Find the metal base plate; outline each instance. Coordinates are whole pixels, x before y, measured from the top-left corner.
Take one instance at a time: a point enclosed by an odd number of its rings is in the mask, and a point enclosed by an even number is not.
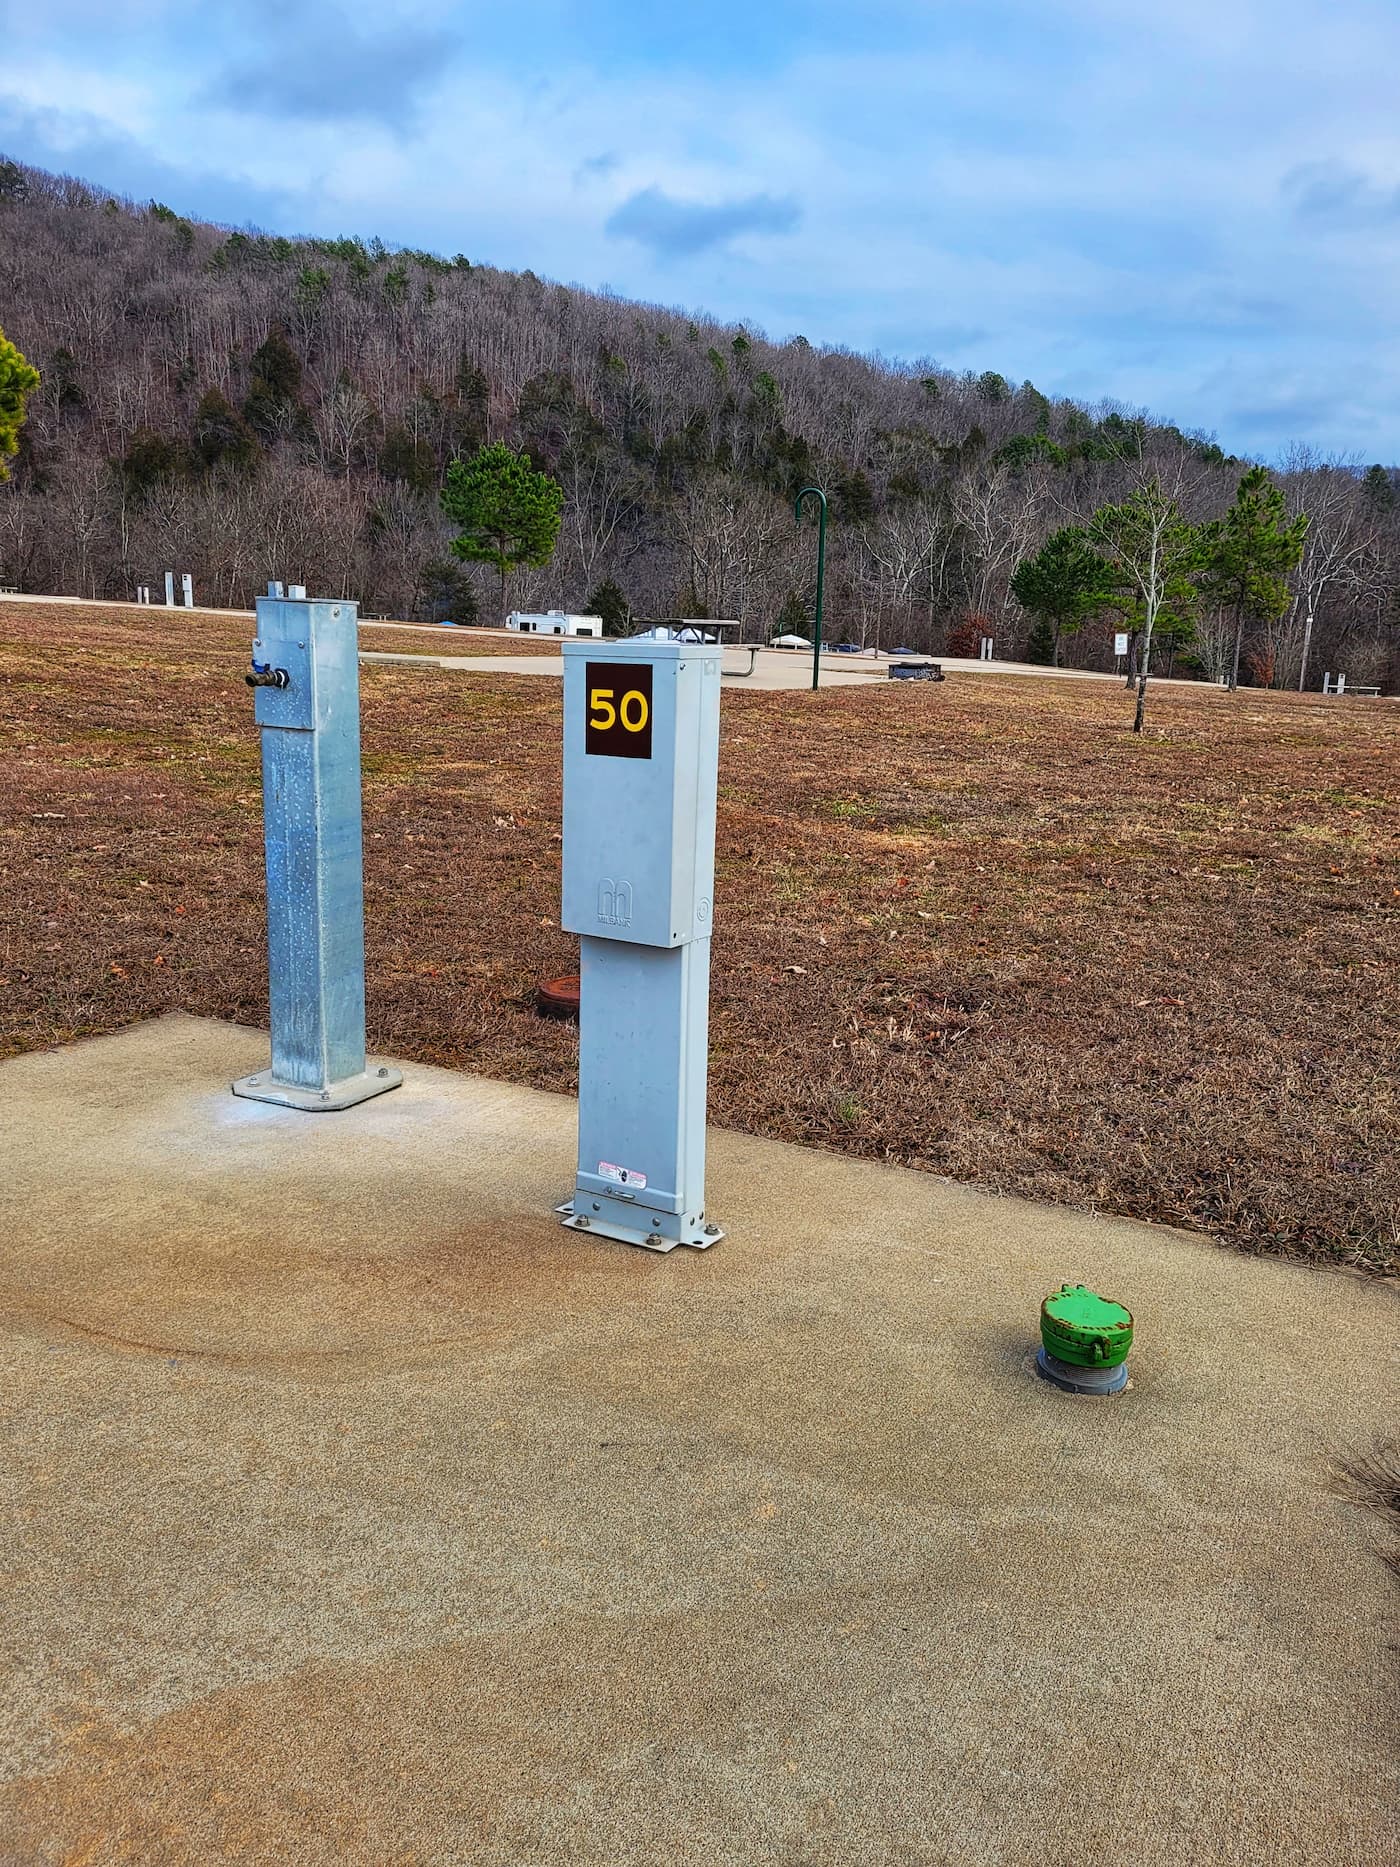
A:
[[[711,1224],[689,1227],[676,1217],[658,1214],[646,1214],[642,1208],[637,1211],[637,1218],[653,1222],[650,1230],[646,1224],[632,1227],[619,1222],[610,1216],[593,1216],[575,1213],[575,1201],[570,1200],[554,1208],[565,1227],[619,1241],[640,1248],[665,1253],[683,1245],[696,1249],[707,1249],[725,1236],[722,1229]],[[669,1236],[655,1228],[666,1225],[676,1228],[677,1235]]]
[[[1050,1356],[1042,1345],[1036,1356],[1036,1371],[1042,1378],[1064,1391],[1083,1395],[1110,1396],[1123,1392],[1129,1384],[1127,1360],[1111,1368],[1091,1368],[1072,1365]]]
[[[320,1090],[281,1083],[274,1079],[271,1069],[235,1081],[231,1086],[233,1095],[309,1112],[334,1112],[343,1110],[400,1086],[403,1080],[402,1072],[385,1066],[371,1065],[361,1074],[343,1079]]]

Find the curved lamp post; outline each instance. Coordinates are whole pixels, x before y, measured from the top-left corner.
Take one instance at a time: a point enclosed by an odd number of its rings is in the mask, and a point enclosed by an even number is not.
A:
[[[827,517],[827,496],[823,490],[814,486],[806,486],[796,495],[794,506],[797,525],[801,525],[803,502],[810,495],[819,502],[819,527],[812,682],[813,691],[818,690],[820,658],[822,639],[824,564]]]

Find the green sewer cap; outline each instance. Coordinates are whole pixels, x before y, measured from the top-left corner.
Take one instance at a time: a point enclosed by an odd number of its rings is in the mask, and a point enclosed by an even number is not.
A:
[[[1132,1345],[1133,1317],[1123,1305],[1101,1297],[1081,1284],[1065,1284],[1041,1303],[1041,1336],[1046,1352],[1060,1361],[1077,1366],[1108,1368],[1124,1362]]]

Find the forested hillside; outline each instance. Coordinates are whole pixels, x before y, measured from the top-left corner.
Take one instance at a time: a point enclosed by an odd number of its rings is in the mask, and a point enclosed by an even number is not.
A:
[[[0,488],[0,583],[27,590],[128,597],[169,570],[193,572],[198,601],[241,607],[273,576],[359,600],[367,613],[497,620],[495,582],[452,561],[439,495],[448,461],[494,439],[525,449],[564,486],[563,528],[551,563],[516,579],[514,603],[579,608],[610,578],[635,614],[736,616],[755,634],[800,623],[810,604],[815,540],[794,526],[791,496],[810,480],[829,490],[832,517],[827,578],[828,637],[943,649],[989,627],[1001,655],[1024,648],[1029,628],[1008,587],[1018,564],[1056,530],[1123,496],[1146,460],[1174,482],[1190,519],[1214,518],[1230,505],[1243,466],[1211,442],[1122,409],[1086,409],[995,373],[959,377],[928,362],[900,366],[707,320],[370,240],[296,240],[191,223],[161,205],[112,200],[99,188],[0,161],[0,326],[41,373],[10,484]],[[1291,509],[1311,518],[1287,613],[1250,629],[1245,678],[1295,686],[1307,615],[1315,617],[1310,670],[1345,667],[1354,682],[1392,674],[1400,612],[1400,474],[1380,466],[1318,460],[1299,452],[1277,476]],[[1234,626],[1205,605],[1163,644],[1179,672],[1224,673]],[[1062,644],[1067,661],[1103,665],[1115,621],[1106,614]]]

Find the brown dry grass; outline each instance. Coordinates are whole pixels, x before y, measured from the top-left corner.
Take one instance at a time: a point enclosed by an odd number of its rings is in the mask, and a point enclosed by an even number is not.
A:
[[[1391,706],[1158,687],[1146,737],[1134,739],[1123,693],[1109,684],[982,677],[820,694],[725,691],[711,1089],[716,1120],[770,1135],[903,1162],[1006,1191],[1201,1228],[1243,1247],[1384,1269],[1394,1263],[1400,1191],[1396,1078],[1400,925],[1395,799],[1400,722]],[[5,767],[0,925],[0,1053],[63,1041],[176,1008],[255,1022],[265,1018],[258,749],[242,678],[248,628],[235,620],[0,605]],[[370,1039],[379,1050],[566,1090],[574,1081],[573,1031],[532,1015],[535,980],[572,969],[576,944],[558,930],[559,686],[556,681],[367,665],[363,672]]]
[[[1400,1440],[1384,1439],[1377,1442],[1371,1450],[1338,1463],[1333,1472],[1334,1490],[1350,1503],[1380,1517],[1387,1540],[1376,1550],[1382,1560],[1400,1579]]]
[[[86,598],[0,598],[0,611],[23,635],[30,626],[57,631],[60,639],[72,639],[76,629],[86,641],[90,627],[113,623],[139,625],[143,633],[172,634],[177,640],[210,626],[222,631],[230,625],[247,630],[255,612],[208,609],[168,609],[162,604],[144,606],[131,602],[97,602]],[[512,633],[486,626],[451,627],[360,616],[360,645],[364,651],[462,657],[558,654],[558,639]]]

